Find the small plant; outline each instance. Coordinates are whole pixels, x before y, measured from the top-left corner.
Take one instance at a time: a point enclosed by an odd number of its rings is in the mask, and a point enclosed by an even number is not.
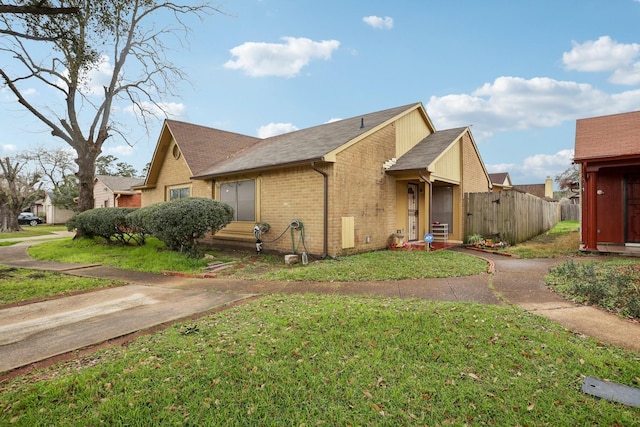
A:
[[[502,249],[508,247],[508,242],[501,240],[485,239],[482,235],[478,234],[474,234],[467,237],[467,241],[468,245],[478,248],[483,249]]]
[[[484,241],[484,237],[482,235],[478,234],[472,234],[474,235],[467,236],[467,243],[471,245],[475,245],[480,243]]]

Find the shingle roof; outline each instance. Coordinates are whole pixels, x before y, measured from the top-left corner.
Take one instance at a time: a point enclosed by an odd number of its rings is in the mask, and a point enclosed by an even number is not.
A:
[[[210,167],[197,174],[194,178],[204,178],[244,171],[263,169],[280,166],[306,163],[316,161],[321,161],[325,156],[356,138],[370,131],[376,127],[401,114],[421,105],[419,102],[407,105],[341,120],[272,137],[262,140],[249,149],[238,152],[226,160],[214,164],[210,162]]]
[[[105,175],[96,175],[96,179],[98,179],[113,192],[132,192],[132,187],[142,185],[144,182],[144,178],[134,177],[113,176]]]
[[[461,127],[441,131],[437,131],[429,135],[422,140],[401,157],[397,161],[394,165],[387,170],[393,172],[405,171],[421,169],[425,169],[457,139],[467,128]]]
[[[198,125],[172,120],[166,120],[166,125],[177,142],[181,152],[191,171],[195,176],[210,167],[214,164],[222,161],[234,155],[248,147],[255,145],[261,140],[257,138]]]
[[[576,131],[574,160],[616,157],[632,155],[640,155],[640,111],[582,119],[576,120]]]
[[[490,179],[492,183],[501,185],[504,184],[504,183],[508,176],[508,172],[503,172],[499,173],[490,173],[488,174]]]

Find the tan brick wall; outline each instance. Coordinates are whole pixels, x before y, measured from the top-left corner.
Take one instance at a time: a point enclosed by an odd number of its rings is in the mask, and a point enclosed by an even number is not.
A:
[[[338,154],[330,189],[331,200],[329,233],[330,237],[329,254],[336,255],[368,251],[387,247],[390,235],[396,230],[396,183],[393,177],[384,172],[383,163],[395,156],[395,125],[391,124]],[[355,217],[355,248],[342,250],[341,217]],[[366,243],[366,236],[370,236],[370,242]]]
[[[279,239],[273,243],[269,241],[276,239],[289,225],[294,218],[303,223],[305,249],[299,240],[300,236],[300,231],[294,232],[296,249],[297,253],[307,252],[316,255],[321,255],[323,251],[323,209],[324,185],[323,176],[312,169],[310,165],[300,167],[262,173],[260,179],[260,213],[259,220],[270,224],[270,231],[264,235],[264,249],[275,250],[288,253],[292,251],[292,238],[289,230]],[[322,169],[331,171],[332,165],[323,165]]]
[[[168,201],[168,188],[191,187],[190,193],[192,197],[203,197],[212,198],[213,192],[211,185],[211,181],[191,180],[191,173],[182,155],[176,160],[172,153],[172,148],[175,143],[173,140],[165,156],[162,160],[162,164],[155,188],[142,191],[141,203],[144,207],[159,202]]]

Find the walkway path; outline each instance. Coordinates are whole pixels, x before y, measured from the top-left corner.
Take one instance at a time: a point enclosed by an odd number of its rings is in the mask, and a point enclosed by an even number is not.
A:
[[[34,239],[11,246],[0,247],[0,264],[31,269],[56,271],[78,276],[107,278],[121,280],[129,285],[14,307],[0,309],[0,372],[4,372],[61,354],[94,345],[138,331],[213,310],[256,295],[268,293],[301,293],[367,294],[406,298],[412,297],[432,300],[476,302],[487,304],[513,304],[551,319],[578,333],[594,337],[602,341],[640,352],[640,323],[627,321],[598,309],[572,304],[546,288],[542,278],[558,260],[523,260],[484,253],[479,254],[495,266],[495,273],[457,278],[345,283],[291,282],[265,282],[218,279],[195,279],[134,272],[95,265],[43,262],[32,259],[27,255],[27,247],[38,240]]]

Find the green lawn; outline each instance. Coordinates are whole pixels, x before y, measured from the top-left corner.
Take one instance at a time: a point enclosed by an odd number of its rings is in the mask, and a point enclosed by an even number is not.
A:
[[[580,392],[583,376],[603,378],[632,386],[639,386],[640,356],[571,333],[545,319],[511,307],[364,297],[298,295],[290,296],[269,296],[193,321],[176,324],[163,331],[137,339],[128,346],[111,348],[72,362],[42,370],[0,384],[0,424],[26,426],[65,425],[227,425],[231,426],[406,425],[606,425],[633,426],[640,420],[640,409],[593,398]]]
[[[61,274],[53,272],[29,270],[10,267],[0,265],[0,306],[10,304],[32,300],[38,300],[50,297],[69,294],[75,292],[113,286],[121,285],[121,282],[103,279],[84,278]]]
[[[351,256],[312,262],[308,265],[296,264],[288,266],[284,264],[282,255],[265,255],[256,256],[253,252],[241,251],[210,251],[210,259],[194,259],[179,253],[163,250],[163,244],[156,239],[148,238],[145,246],[119,246],[106,244],[103,239],[65,239],[42,243],[29,248],[30,255],[37,259],[65,262],[88,263],[98,263],[124,269],[160,273],[167,270],[200,274],[209,262],[235,262],[236,268],[222,273],[231,277],[252,280],[304,280],[327,281],[389,280],[416,278],[448,277],[478,274],[488,271],[486,262],[471,255],[447,251],[420,251],[398,252],[384,250]]]
[[[0,232],[0,239],[19,238],[29,237],[33,237],[52,234],[57,231],[67,231],[66,226],[60,225],[50,225],[42,224],[34,227],[26,226],[21,226],[22,231],[12,232]]]

